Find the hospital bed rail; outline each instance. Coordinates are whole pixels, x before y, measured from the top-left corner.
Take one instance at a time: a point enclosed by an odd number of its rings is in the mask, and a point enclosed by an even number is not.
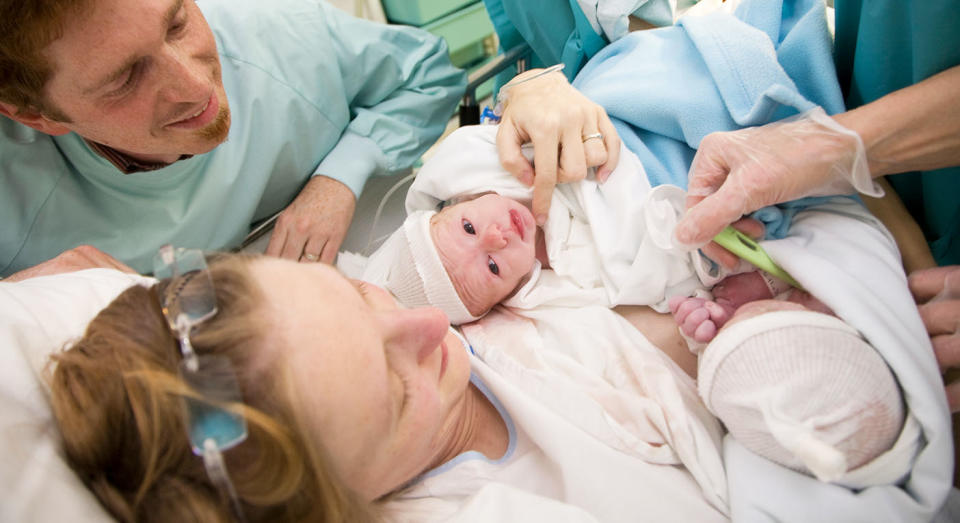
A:
[[[516,70],[515,74],[519,74],[527,70],[532,50],[526,43],[522,43],[493,58],[469,75],[466,90],[459,109],[459,126],[480,124],[480,110],[479,103],[476,97],[476,91],[480,85],[511,66],[516,64]]]

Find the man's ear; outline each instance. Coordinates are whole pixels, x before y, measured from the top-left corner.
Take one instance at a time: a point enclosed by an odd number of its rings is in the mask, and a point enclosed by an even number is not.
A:
[[[25,109],[21,110],[9,103],[0,101],[0,114],[43,133],[55,136],[63,135],[69,133],[70,129],[59,123],[49,119],[42,114],[34,110]]]

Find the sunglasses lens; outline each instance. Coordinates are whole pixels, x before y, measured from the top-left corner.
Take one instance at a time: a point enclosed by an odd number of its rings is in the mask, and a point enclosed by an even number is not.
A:
[[[181,375],[187,384],[198,394],[200,398],[185,398],[188,421],[188,435],[194,453],[202,456],[205,441],[212,438],[219,450],[226,450],[242,442],[247,437],[247,427],[243,416],[224,409],[223,405],[243,402],[232,365],[227,358],[216,356],[200,356],[199,361],[199,371],[191,371],[185,368],[185,363],[181,363]]]

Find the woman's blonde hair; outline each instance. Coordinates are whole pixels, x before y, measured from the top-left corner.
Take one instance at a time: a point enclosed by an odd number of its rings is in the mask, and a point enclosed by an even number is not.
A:
[[[52,358],[51,386],[54,416],[59,424],[68,461],[109,512],[120,521],[229,521],[231,511],[207,476],[201,459],[193,453],[187,436],[182,402],[185,395],[194,394],[178,375],[179,345],[165,323],[159,303],[157,287],[134,286],[122,293],[90,323],[82,339]],[[297,411],[282,364],[263,364],[257,353],[272,340],[259,312],[263,292],[249,274],[250,257],[227,256],[210,262],[210,270],[217,296],[218,314],[193,329],[189,338],[198,354],[226,355],[234,366],[245,403],[227,406],[246,416],[249,433],[247,440],[223,454],[246,518],[251,521],[364,521],[374,519],[372,508],[341,483],[321,448],[311,442]]]

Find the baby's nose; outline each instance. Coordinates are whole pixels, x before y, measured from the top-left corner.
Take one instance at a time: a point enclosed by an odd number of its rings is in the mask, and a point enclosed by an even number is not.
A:
[[[506,246],[507,242],[499,226],[495,224],[492,224],[485,229],[482,238],[483,245],[486,249],[493,250],[499,250]]]

